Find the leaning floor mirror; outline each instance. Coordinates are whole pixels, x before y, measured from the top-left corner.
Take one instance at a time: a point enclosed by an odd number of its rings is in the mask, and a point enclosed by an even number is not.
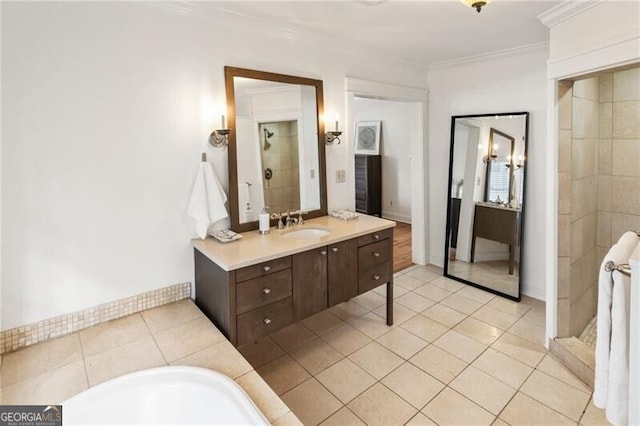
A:
[[[451,139],[444,272],[445,276],[508,298],[520,301],[521,274],[523,261],[523,223],[524,219],[529,113],[525,112],[454,116],[451,123]]]

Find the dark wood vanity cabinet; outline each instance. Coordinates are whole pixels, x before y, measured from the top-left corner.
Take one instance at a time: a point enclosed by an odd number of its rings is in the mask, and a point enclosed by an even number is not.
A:
[[[226,271],[195,249],[195,276],[196,304],[216,325],[234,345],[239,346],[253,342],[277,330],[386,283],[387,287],[387,324],[392,326],[393,276],[392,266],[393,248],[393,230],[391,228],[359,237],[230,271]]]
[[[376,215],[381,217],[382,207],[381,170],[381,155],[355,155],[355,185],[356,211],[365,214]]]

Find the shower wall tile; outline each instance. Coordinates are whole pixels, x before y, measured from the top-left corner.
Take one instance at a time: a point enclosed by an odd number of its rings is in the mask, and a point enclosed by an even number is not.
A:
[[[597,138],[599,131],[598,119],[599,115],[599,104],[592,100],[574,97],[572,103],[573,107],[572,116],[572,134],[574,139],[591,138]]]
[[[571,314],[570,327],[570,335],[579,335],[589,322],[595,315],[596,311],[595,309],[596,303],[596,293],[593,288],[584,293],[581,297],[571,304],[570,310]]]
[[[611,213],[612,220],[611,233],[612,238],[612,242],[617,242],[620,237],[627,231],[633,231],[640,232],[640,215],[632,215],[617,213]]]
[[[612,134],[612,125],[613,105],[610,101],[606,103],[599,103],[599,138],[611,138]]]
[[[597,177],[594,175],[584,178],[584,199],[585,203],[584,208],[584,215],[596,213],[597,209],[597,205],[598,201],[597,196]]]
[[[599,139],[598,144],[598,175],[612,175],[612,143],[611,139]]]
[[[571,214],[571,197],[567,194],[571,194],[571,190],[572,186],[571,177],[569,173],[559,173],[558,188],[559,195],[558,206],[558,210],[559,214]]]
[[[613,99],[613,73],[605,73],[599,76],[599,102],[611,102]]]
[[[613,101],[640,100],[640,68],[635,68],[633,69],[617,72],[613,76]]]
[[[597,216],[595,212],[586,215],[582,220],[583,226],[583,253],[587,253],[591,250],[596,247],[597,221]]]
[[[612,245],[611,236],[611,213],[607,211],[599,211],[597,217],[597,247],[609,247]]]
[[[572,221],[576,221],[584,216],[585,208],[585,183],[584,179],[580,179],[572,181],[571,192],[571,215]]]
[[[584,228],[583,219],[579,219],[571,223],[571,260],[573,264],[583,256],[584,242]]]
[[[613,103],[613,138],[629,138],[640,139],[640,101],[622,101]]]
[[[570,300],[567,298],[560,298],[558,301],[557,311],[558,309],[557,328],[558,337],[570,337]]]
[[[598,271],[604,259],[610,248],[610,245],[608,245],[604,247],[598,247],[597,250],[597,263],[596,261]]]
[[[613,176],[612,179],[612,195],[611,210],[614,212],[640,216],[640,178]]]
[[[612,141],[612,174],[618,176],[627,176],[640,177],[640,139],[616,139]]]
[[[574,82],[573,87],[573,96],[577,98],[581,98],[590,100],[594,101],[598,101],[599,97],[599,81],[598,77],[589,78],[580,80]]]
[[[558,215],[558,255],[562,257],[571,257],[571,215]]]
[[[581,296],[582,292],[582,283],[584,278],[584,274],[583,261],[581,257],[580,259],[571,265],[571,273],[570,282],[569,299],[572,304]]]
[[[571,130],[559,130],[559,139],[558,162],[558,171],[561,173],[571,172],[572,150]]]
[[[559,85],[558,90],[558,124],[560,130],[571,130],[572,118],[572,101],[573,97],[572,92],[572,87],[570,82],[564,82]]]
[[[569,257],[558,257],[558,298],[565,298],[569,297],[570,291],[570,286],[571,266]]]
[[[598,194],[598,209],[600,212],[605,211],[611,211],[611,188],[612,176],[599,176],[598,181],[598,186],[597,190]]]

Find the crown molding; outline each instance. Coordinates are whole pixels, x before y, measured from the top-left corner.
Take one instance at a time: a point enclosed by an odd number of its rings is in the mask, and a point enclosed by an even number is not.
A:
[[[599,4],[606,0],[565,0],[565,1],[540,14],[537,18],[546,26],[550,28],[554,26]]]
[[[489,52],[481,54],[458,58],[451,60],[439,62],[431,64],[428,68],[429,71],[444,68],[465,64],[479,62],[487,61],[487,60],[524,54],[530,52],[542,50],[548,50],[549,46],[549,41],[544,41],[542,42],[534,43],[526,45]]]

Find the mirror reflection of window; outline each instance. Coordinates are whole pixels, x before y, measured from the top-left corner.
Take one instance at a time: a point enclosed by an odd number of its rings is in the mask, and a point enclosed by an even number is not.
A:
[[[510,164],[508,161],[502,161],[496,160],[490,164],[489,168],[488,191],[488,201],[497,202],[508,202],[510,198],[509,196]]]

